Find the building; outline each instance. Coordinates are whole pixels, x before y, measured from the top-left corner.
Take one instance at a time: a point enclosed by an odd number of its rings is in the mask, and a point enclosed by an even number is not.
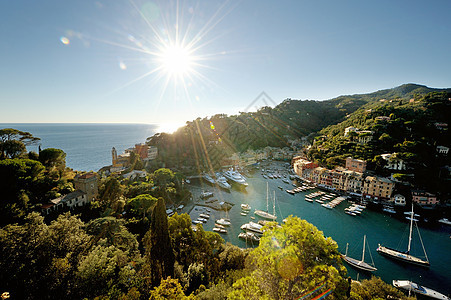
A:
[[[449,148],[444,146],[438,146],[437,145],[436,150],[439,154],[446,155],[448,154],[449,150]]]
[[[386,116],[378,116],[374,119],[376,120],[386,122],[390,121],[390,117]]]
[[[149,146],[147,144],[141,143],[139,144],[135,144],[135,148],[134,152],[140,156],[141,160],[146,160],[148,157],[148,152]]]
[[[372,131],[364,130],[362,131],[357,131],[358,135],[358,142],[361,144],[366,144],[373,140],[373,133]]]
[[[304,170],[310,170],[315,168],[319,166],[315,163],[309,161],[299,156],[296,157],[295,156],[292,160],[293,169],[296,174],[301,177],[304,177],[303,172],[304,174]]]
[[[89,172],[84,174],[79,174],[74,177],[74,188],[81,191],[85,193],[88,201],[89,202],[96,198],[98,194],[98,181],[97,174],[93,172]]]
[[[51,203],[45,204],[41,207],[42,211],[48,214],[53,211],[59,211],[60,209],[67,208],[74,209],[72,208],[84,206],[85,204],[89,203],[86,193],[79,190],[73,192],[55,199],[50,200]]]
[[[347,159],[346,157],[346,169],[350,170],[351,171],[362,173],[366,171],[366,165],[367,165],[366,161],[362,160],[354,159],[352,157],[348,157]]]
[[[422,206],[429,205],[435,205],[440,203],[440,201],[438,200],[436,195],[425,191],[419,190],[413,190],[412,193],[412,201]]]
[[[392,170],[406,170],[406,166],[405,162],[401,159],[397,157],[396,153],[389,153],[385,154],[382,154],[381,156],[386,162],[385,168]]]
[[[127,152],[123,154],[119,155],[118,155],[116,150],[114,146],[112,149],[112,166],[118,168],[123,168],[127,167],[130,163],[130,150],[129,152],[127,148]]]
[[[380,177],[374,176],[367,176],[363,182],[363,186],[362,193],[364,197],[368,199],[381,200],[389,200],[393,191],[394,187],[394,182],[387,178]]]
[[[149,146],[148,151],[146,152],[148,152],[147,156],[147,160],[153,160],[157,158],[158,152],[158,148],[154,146]]]
[[[391,197],[391,202],[392,202],[397,206],[405,206],[406,204],[406,200],[405,196],[404,196],[400,194],[396,194]]]
[[[357,196],[361,196],[362,194],[363,180],[363,173],[357,172],[350,170],[346,170],[342,172],[344,173],[343,174],[341,186],[341,190]]]
[[[354,132],[358,133],[356,132],[360,129],[350,126],[346,128],[345,129],[344,135],[345,137],[349,135],[350,132]]]

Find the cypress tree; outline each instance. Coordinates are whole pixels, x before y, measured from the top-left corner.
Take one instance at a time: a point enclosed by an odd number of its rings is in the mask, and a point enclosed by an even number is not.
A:
[[[172,247],[168,229],[168,223],[164,199],[160,197],[152,213],[151,219],[150,238],[150,251],[149,257],[151,269],[151,282],[153,286],[158,286],[161,280],[165,279],[169,276],[174,277],[174,268],[175,258]]]

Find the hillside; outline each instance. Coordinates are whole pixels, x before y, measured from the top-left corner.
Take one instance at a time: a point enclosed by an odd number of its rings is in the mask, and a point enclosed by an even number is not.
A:
[[[275,107],[263,107],[255,112],[243,112],[238,115],[228,116],[220,113],[209,118],[199,118],[186,125],[173,134],[160,133],[148,138],[149,145],[157,146],[159,150],[159,163],[172,168],[198,169],[215,168],[219,167],[223,158],[231,155],[232,153],[261,148],[268,146],[281,147],[287,146],[287,139],[308,136],[329,126],[345,121],[351,115],[373,105],[378,105],[381,99],[398,99],[406,102],[413,97],[419,98],[430,92],[451,91],[451,88],[446,90],[429,88],[425,86],[412,84],[406,84],[395,88],[383,90],[368,94],[341,96],[327,101],[301,100],[287,99]]]
[[[451,162],[448,156],[437,152],[437,146],[451,148],[451,137],[447,126],[451,121],[451,92],[433,92],[422,96],[416,95],[415,100],[409,101],[397,97],[392,100],[376,101],[369,102],[347,116],[346,120],[322,129],[316,139],[315,144],[308,154],[310,158],[330,168],[340,165],[344,165],[345,158],[349,156],[367,161],[369,169],[373,170],[382,175],[387,176],[391,173],[384,166],[388,163],[381,158],[381,154],[396,153],[396,158],[404,161],[407,165],[407,169],[399,172],[399,178],[409,178],[409,182],[416,186],[433,190],[447,192],[446,184],[448,173],[446,168]],[[364,135],[372,137],[368,143],[363,141]],[[357,129],[355,132],[349,131],[346,135],[345,130],[350,127]]]

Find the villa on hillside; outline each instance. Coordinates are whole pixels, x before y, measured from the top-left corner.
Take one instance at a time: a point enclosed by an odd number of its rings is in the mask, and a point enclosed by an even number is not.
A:
[[[388,153],[386,154],[382,154],[381,157],[386,161],[386,165],[385,168],[392,170],[406,170],[406,166],[405,162],[401,159],[397,157],[396,153]]]
[[[80,174],[74,177],[74,186],[76,189],[75,191],[57,198],[50,200],[49,203],[43,204],[41,207],[41,211],[46,214],[66,208],[72,209],[78,207],[84,206],[94,200],[98,193],[98,182],[97,174],[93,172],[87,172],[89,173]]]

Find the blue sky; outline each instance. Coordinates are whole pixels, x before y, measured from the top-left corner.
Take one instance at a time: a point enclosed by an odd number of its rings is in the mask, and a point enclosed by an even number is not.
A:
[[[359,0],[271,1],[254,0],[232,1],[104,1],[17,0],[0,2],[0,56],[2,60],[0,71],[0,123],[23,122],[159,123],[182,124],[186,121],[219,113],[235,114],[244,110],[264,90],[277,104],[287,98],[323,100],[346,94],[365,93],[409,83],[418,83],[433,87],[451,87],[451,38],[450,1],[363,1]],[[191,68],[176,78],[168,76],[168,71],[158,58],[165,51],[163,45],[175,40],[176,33],[186,38],[180,47],[185,49],[189,45]]]

